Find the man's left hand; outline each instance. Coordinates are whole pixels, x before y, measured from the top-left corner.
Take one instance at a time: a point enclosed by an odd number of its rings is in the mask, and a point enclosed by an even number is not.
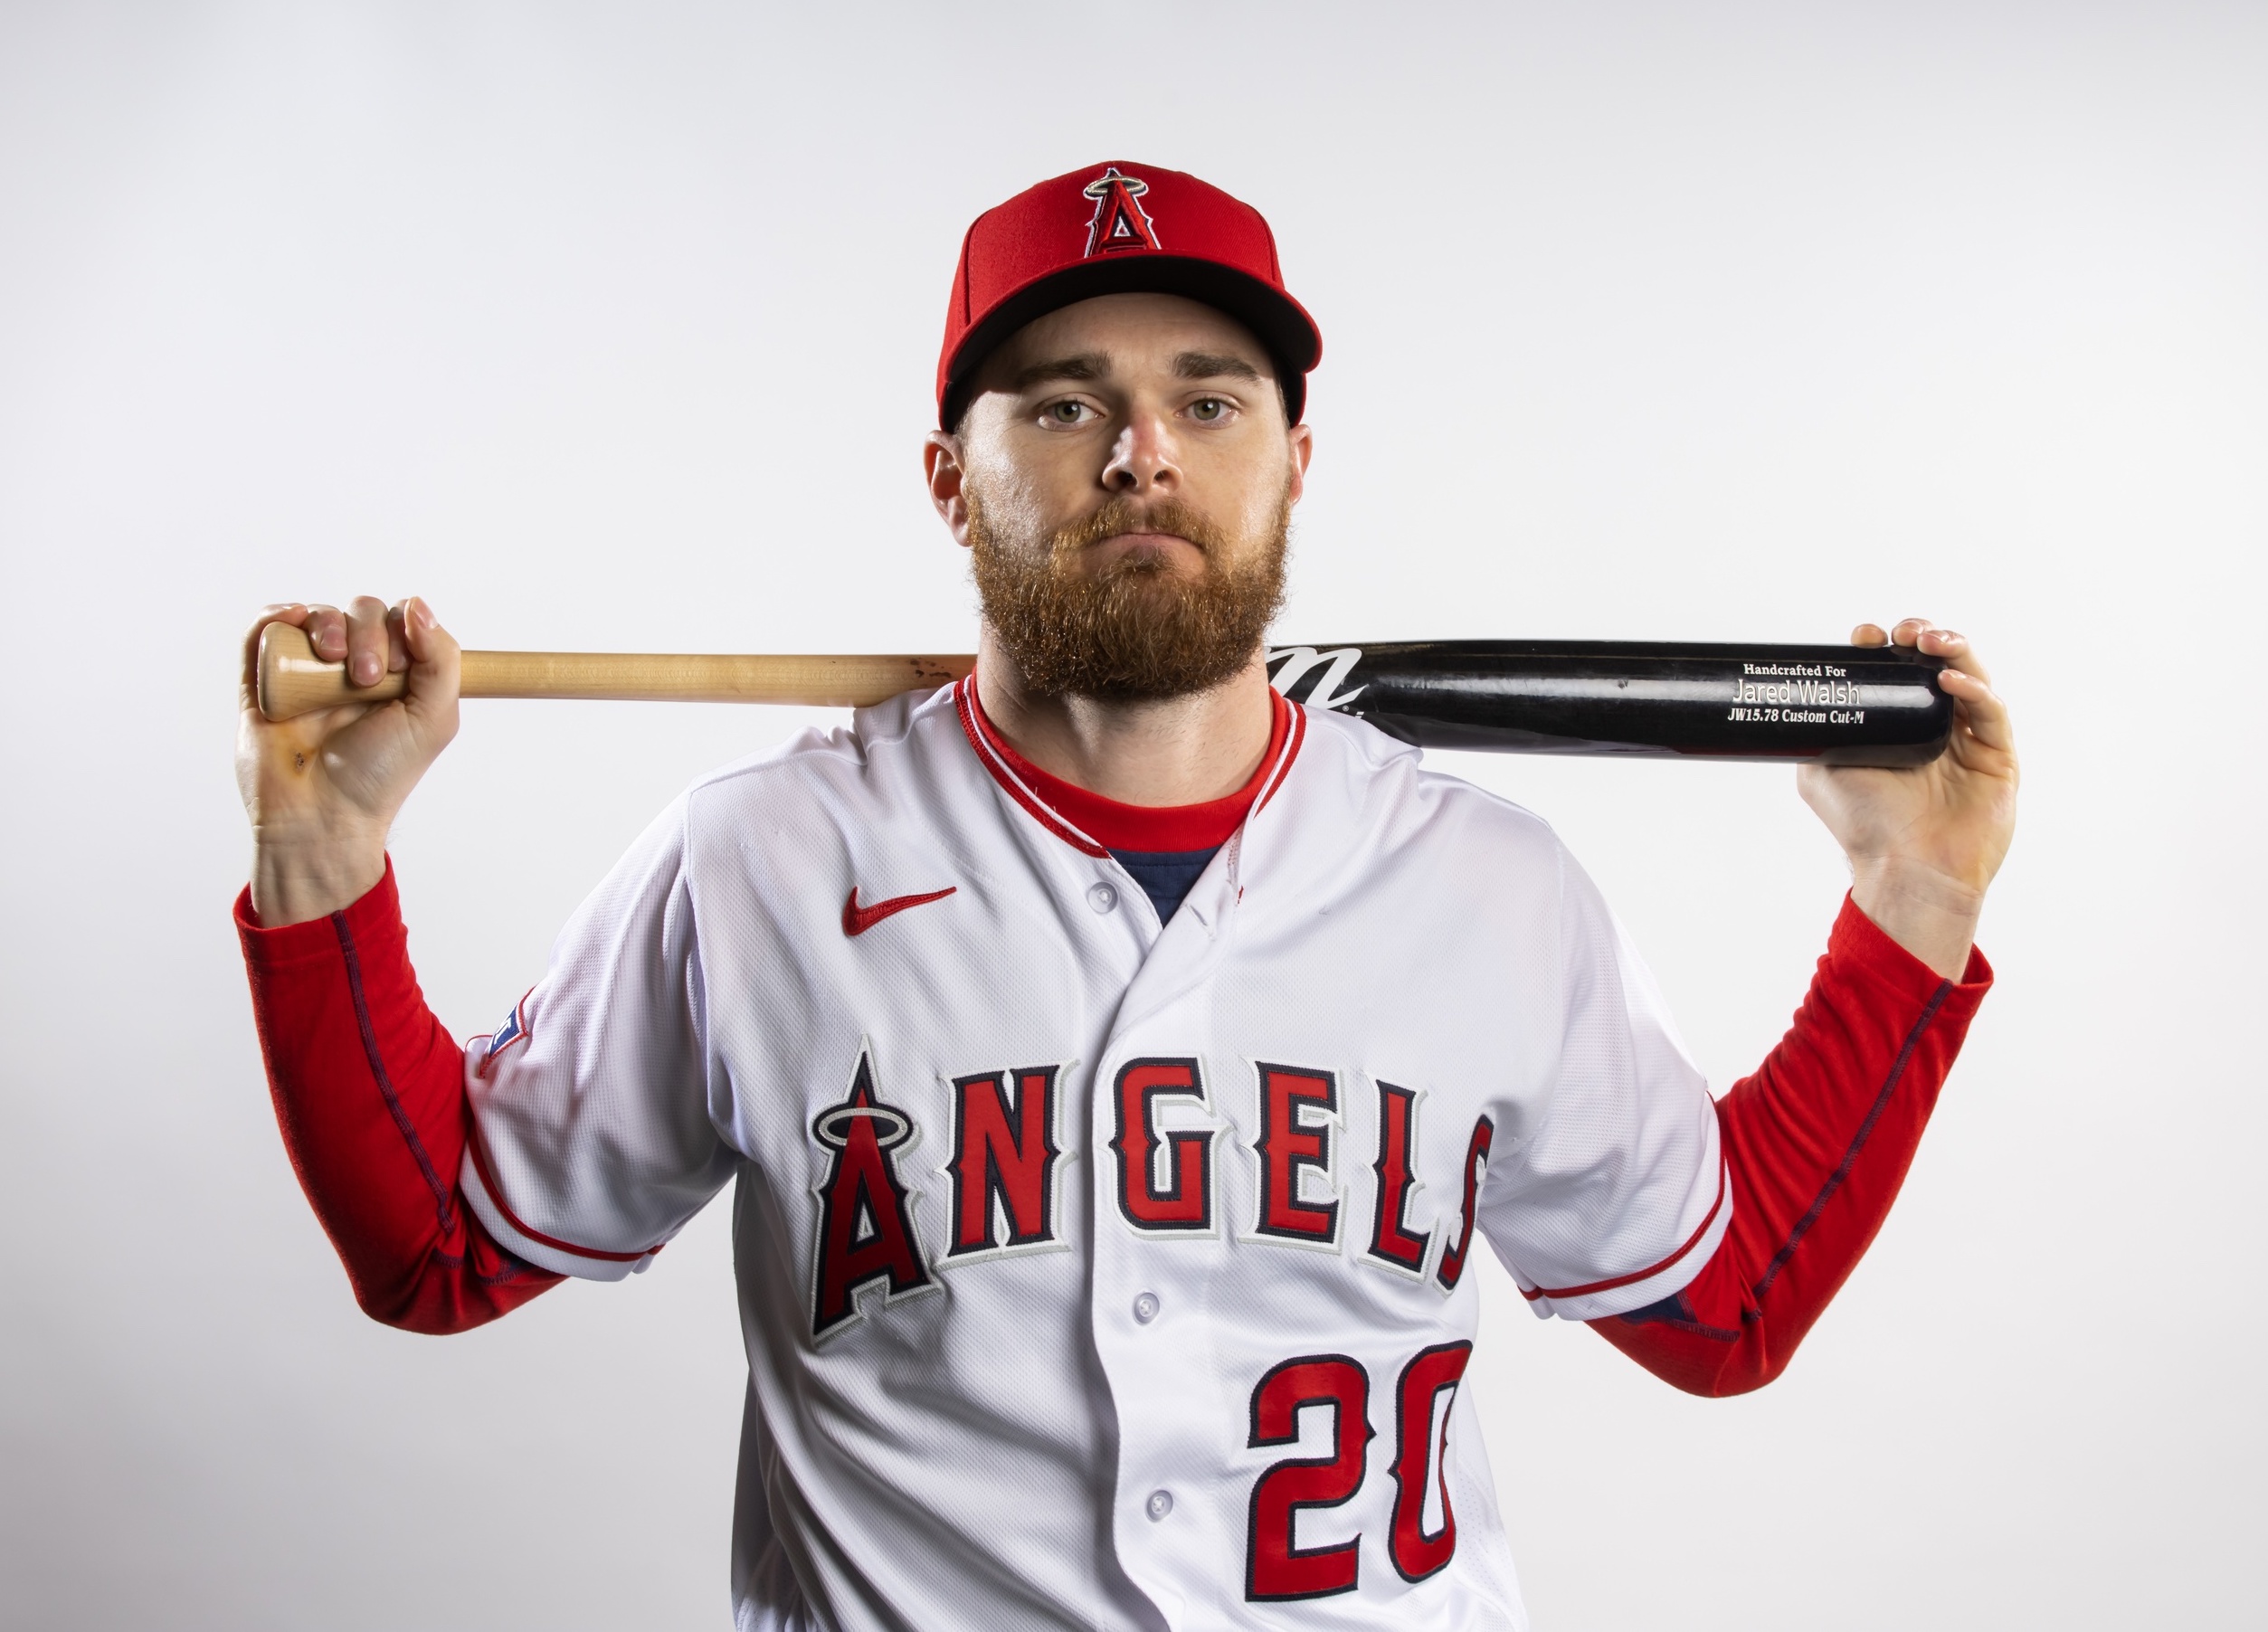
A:
[[[2018,770],[2009,715],[1966,638],[1918,618],[1906,620],[1886,633],[1879,625],[1862,624],[1852,634],[1856,646],[1904,645],[1946,659],[1937,683],[1954,702],[1954,722],[1946,752],[1926,765],[1895,769],[1807,764],[1799,768],[1798,791],[1840,843],[1854,868],[1853,900],[1874,924],[1941,975],[1958,980],[1965,970],[1985,894],[2007,851],[2015,826]]]

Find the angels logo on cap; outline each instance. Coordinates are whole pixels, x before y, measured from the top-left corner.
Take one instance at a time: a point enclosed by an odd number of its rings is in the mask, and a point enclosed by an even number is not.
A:
[[[1287,417],[1296,424],[1304,411],[1307,374],[1321,357],[1322,338],[1311,317],[1286,289],[1273,234],[1257,210],[1194,176],[1147,164],[1122,161],[1094,164],[1043,181],[980,215],[964,234],[951,294],[935,381],[940,426],[955,429],[985,357],[1017,329],[1057,308],[1092,298],[1143,291],[1176,295],[1212,306],[1248,327],[1273,357]]]
[[[1089,227],[1085,255],[1137,248],[1162,249],[1153,223],[1137,200],[1150,189],[1144,180],[1123,176],[1115,166],[1106,166],[1104,175],[1082,188],[1083,195],[1097,201]]]

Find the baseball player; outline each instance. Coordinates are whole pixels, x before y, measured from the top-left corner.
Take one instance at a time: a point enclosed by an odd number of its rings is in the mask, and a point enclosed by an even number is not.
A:
[[[1472,1400],[1477,1249],[1486,1245],[1539,1315],[1581,1321],[1680,1389],[1731,1394],[1774,1378],[1882,1223],[1989,974],[1971,932],[2012,830],[2017,772],[2007,716],[1966,640],[1918,620],[1855,635],[1940,654],[1960,717],[1946,755],[1913,770],[1805,768],[1798,788],[1848,853],[1855,879],[1792,1028],[1755,1074],[1713,1101],[1629,942],[1550,827],[1364,725],[1274,693],[1261,659],[1312,445],[1302,401],[1322,344],[1254,210],[1191,176],[1122,162],[1050,179],[979,217],[961,247],[924,458],[937,513],[972,557],[984,618],[972,678],[895,700],[698,781],[660,816],[563,930],[546,971],[488,1033],[460,1044],[420,996],[384,847],[390,820],[457,728],[458,647],[422,601],[270,608],[363,683],[406,669],[407,697],[270,725],[245,698],[238,764],[257,846],[237,915],[278,1115],[296,1169],[368,1314],[422,1333],[467,1330],[571,1277],[609,1282],[641,1269],[728,1183],[749,1374],[731,1588],[741,1628],[1517,1627],[1525,1624]]]

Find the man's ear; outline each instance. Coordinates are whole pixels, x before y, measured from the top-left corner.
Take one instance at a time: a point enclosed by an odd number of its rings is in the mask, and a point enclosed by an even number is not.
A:
[[[963,443],[955,434],[934,430],[925,435],[923,454],[926,479],[933,503],[958,545],[968,546],[968,517]]]
[[[1290,428],[1288,437],[1292,465],[1292,472],[1287,492],[1287,501],[1295,505],[1304,495],[1304,479],[1314,452],[1313,430],[1304,422]]]

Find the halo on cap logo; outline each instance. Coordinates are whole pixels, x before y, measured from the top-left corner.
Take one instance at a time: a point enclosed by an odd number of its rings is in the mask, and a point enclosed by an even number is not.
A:
[[[1086,257],[1125,250],[1157,250],[1161,247],[1154,226],[1137,200],[1149,190],[1145,180],[1123,176],[1114,165],[1083,188],[1083,195],[1096,200],[1085,253]]]

